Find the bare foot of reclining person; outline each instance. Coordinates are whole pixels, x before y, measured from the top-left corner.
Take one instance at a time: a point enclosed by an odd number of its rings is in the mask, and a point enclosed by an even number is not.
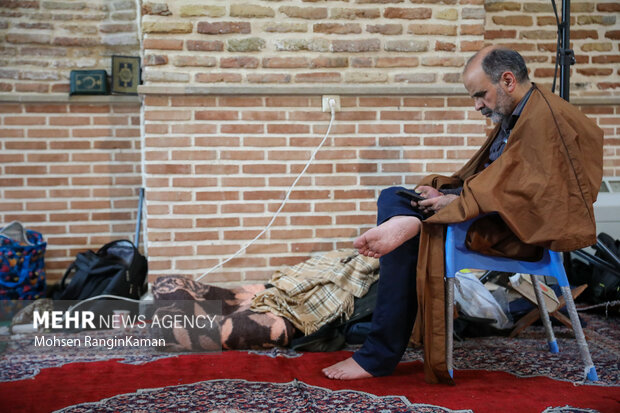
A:
[[[417,217],[411,216],[395,216],[376,227],[369,230],[363,234],[354,241],[354,247],[358,249],[359,253],[368,257],[378,258],[394,250],[408,240],[414,237],[419,233],[421,226],[421,221]]]
[[[350,380],[374,377],[362,368],[352,357],[323,369],[322,371],[325,376],[331,379],[340,380]]]

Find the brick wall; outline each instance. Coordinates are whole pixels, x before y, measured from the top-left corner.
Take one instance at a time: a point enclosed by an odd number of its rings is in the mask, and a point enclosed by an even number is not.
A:
[[[571,46],[575,53],[576,64],[571,71],[571,92],[572,96],[587,95],[603,95],[612,94],[620,88],[620,3],[606,0],[571,1],[571,26],[570,30]],[[485,3],[486,16],[484,37],[486,42],[496,44],[504,44],[521,52],[526,59],[535,81],[551,85],[554,72],[557,31],[557,25],[551,2],[547,0],[537,1],[501,1]],[[556,1],[559,17],[561,20],[561,1]]]
[[[37,94],[58,93],[65,94],[69,92],[69,74],[72,69],[105,69],[111,75],[111,55],[139,55],[140,50],[138,29],[136,22],[136,2],[132,0],[70,0],[66,1],[44,0],[0,0],[0,67],[0,96],[15,93]]]
[[[112,239],[133,237],[138,200],[137,191],[141,185],[139,105],[134,99],[134,103],[0,103],[0,218],[0,224],[18,220],[30,228],[42,232],[48,244],[46,256],[46,269],[50,280],[58,279],[78,252],[91,248],[96,249]]]
[[[485,9],[482,0],[460,1],[455,0],[406,2],[400,1],[364,0],[350,3],[341,1],[309,2],[297,0],[271,1],[231,1],[206,0],[190,4],[180,1],[144,2],[142,28],[144,35],[146,84],[166,83],[190,85],[211,84],[400,84],[404,83],[425,84],[457,83],[467,54],[479,49],[483,43]]]
[[[325,134],[331,115],[321,112],[321,98],[313,96],[197,97],[158,96],[145,99],[145,152],[148,195],[150,258],[152,273],[200,274],[253,238],[267,225],[293,181]],[[431,172],[452,171],[464,162],[483,140],[484,124],[479,114],[472,109],[468,98],[454,97],[420,98],[403,96],[385,97],[343,97],[343,100],[330,137],[269,232],[242,256],[227,264],[223,270],[210,274],[208,280],[225,281],[264,279],[279,265],[296,263],[313,253],[351,245],[352,239],[375,222],[375,199],[381,189],[389,185],[414,185],[420,177]]]
[[[322,112],[320,96],[148,96],[145,101],[145,153],[148,196],[149,255],[152,275],[174,273],[199,275],[229,256],[254,237],[267,225],[293,181],[326,131],[330,116]],[[352,240],[375,223],[375,199],[382,188],[393,185],[414,186],[420,177],[432,173],[451,173],[462,165],[482,142],[487,125],[467,97],[349,96],[342,99],[343,111],[338,113],[331,135],[271,229],[245,253],[206,277],[208,281],[264,280],[280,265],[297,263],[316,252],[351,246]],[[587,106],[581,108],[606,128],[606,175],[619,174],[620,144],[617,125],[620,106]]]
[[[147,84],[327,84],[459,84],[461,70],[466,58],[487,43],[501,43],[522,51],[531,66],[533,80],[550,85],[554,70],[556,22],[549,0],[514,1],[450,0],[385,1],[381,0],[361,0],[352,4],[335,1],[319,2],[289,1],[227,1],[207,0],[196,4],[174,1],[144,4],[142,25],[146,63],[145,76]],[[620,34],[618,18],[620,6],[607,0],[572,2],[572,43],[580,67],[573,69],[575,93],[613,90],[620,86],[619,54]],[[560,15],[562,3],[557,1]]]
[[[138,17],[135,1],[30,1],[0,0],[0,51],[0,150],[0,222],[18,219],[44,232],[50,244],[47,262],[50,279],[58,278],[77,251],[97,247],[111,239],[133,237],[139,185],[146,182],[150,278],[169,273],[199,275],[237,250],[264,228],[326,129],[330,116],[321,111],[321,94],[340,94],[343,110],[337,116],[331,136],[270,231],[242,255],[202,280],[207,282],[265,280],[277,266],[296,263],[316,252],[351,245],[352,239],[375,222],[375,198],[383,187],[396,184],[410,186],[428,172],[450,173],[463,164],[482,141],[488,125],[473,109],[459,81],[465,59],[484,44],[495,43],[516,47],[526,56],[535,82],[551,84],[555,30],[547,0],[521,2],[469,0],[372,0],[338,1],[264,0],[142,1]],[[573,44],[579,64],[572,69],[572,99],[605,129],[605,176],[620,176],[619,40],[618,5],[608,0],[573,2]],[[76,68],[109,68],[111,54],[137,55],[144,54],[143,102],[119,97],[67,97],[69,71]],[[144,157],[145,170],[142,178],[140,157]]]

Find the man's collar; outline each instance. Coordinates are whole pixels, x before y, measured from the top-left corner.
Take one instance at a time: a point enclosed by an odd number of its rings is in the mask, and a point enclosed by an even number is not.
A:
[[[513,111],[511,115],[503,119],[501,125],[502,129],[507,130],[512,130],[518,119],[534,88],[533,84],[532,86],[524,96],[519,102]]]

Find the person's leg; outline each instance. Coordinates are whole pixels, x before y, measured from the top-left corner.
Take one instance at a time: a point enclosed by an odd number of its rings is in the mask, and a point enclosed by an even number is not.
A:
[[[376,306],[373,315],[371,331],[362,348],[354,354],[353,359],[366,371],[375,376],[382,376],[391,374],[396,367],[403,355],[409,341],[417,313],[416,271],[418,252],[419,236],[406,242],[391,253],[381,258],[380,267],[381,274]]]
[[[373,315],[371,331],[364,344],[352,357],[322,370],[327,377],[335,379],[353,379],[387,375],[391,374],[405,352],[414,323],[417,310],[416,279],[415,281],[419,239],[417,236],[406,241],[380,259],[380,275],[377,302]],[[394,217],[409,216],[415,213],[407,201],[394,194],[399,188],[390,188],[383,191],[378,201],[378,224],[380,225]]]
[[[354,241],[354,246],[363,255],[370,257],[379,258],[389,253],[406,241],[419,234],[422,218],[421,214],[413,209],[409,200],[403,197],[396,195],[397,191],[405,188],[399,187],[391,187],[382,191],[378,201],[378,226],[367,231]]]

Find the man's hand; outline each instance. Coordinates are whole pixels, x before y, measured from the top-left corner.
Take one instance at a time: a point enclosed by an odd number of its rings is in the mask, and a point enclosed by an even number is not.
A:
[[[437,212],[458,198],[458,196],[453,194],[445,195],[441,195],[421,201],[420,200],[417,204],[420,210],[425,213]]]
[[[427,198],[433,198],[442,196],[443,194],[436,189],[430,186],[419,186],[415,188],[415,192],[419,193],[422,197]]]

